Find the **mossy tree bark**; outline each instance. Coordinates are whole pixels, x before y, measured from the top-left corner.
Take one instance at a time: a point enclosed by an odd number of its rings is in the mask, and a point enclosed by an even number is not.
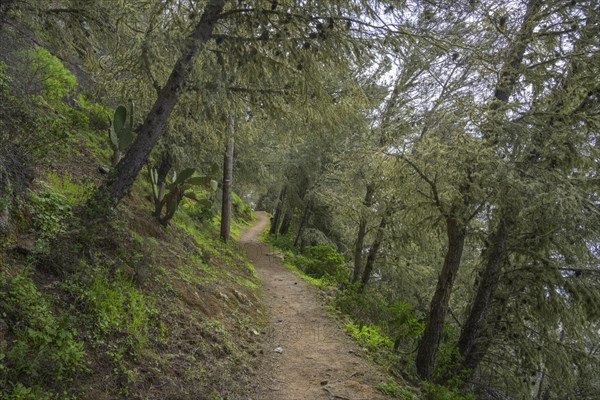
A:
[[[489,336],[494,336],[489,325],[486,330],[486,322],[492,306],[494,296],[498,288],[502,265],[506,257],[506,243],[509,239],[510,223],[507,212],[502,212],[502,207],[496,210],[500,215],[496,229],[490,233],[484,259],[485,267],[480,280],[476,295],[470,307],[469,314],[465,323],[462,328],[458,343],[458,348],[462,358],[462,369],[473,375],[489,346]],[[543,2],[539,0],[530,0],[521,25],[507,51],[507,57],[501,69],[490,108],[491,112],[490,119],[495,127],[488,130],[485,134],[488,138],[492,137],[497,141],[497,135],[492,132],[502,131],[502,124],[496,121],[497,117],[493,113],[509,102],[511,95],[515,90],[522,66],[526,48],[531,42],[536,24],[536,19]]]
[[[422,379],[429,379],[432,377],[440,340],[442,333],[451,293],[456,276],[460,266],[466,235],[466,228],[462,222],[458,221],[455,217],[446,216],[446,226],[448,242],[448,249],[446,253],[444,262],[434,295],[431,302],[429,315],[423,337],[419,345],[416,361],[417,372]]]
[[[363,260],[363,256],[362,255],[364,247],[364,240],[366,235],[368,220],[368,216],[367,214],[368,210],[372,205],[374,190],[374,185],[369,183],[366,187],[366,194],[363,202],[364,208],[360,212],[358,229],[356,237],[354,252],[354,266],[352,282],[354,283],[358,282],[361,276]]]
[[[462,358],[462,368],[473,373],[479,364],[486,352],[489,345],[489,338],[486,338],[486,321],[490,311],[494,295],[498,287],[502,265],[505,259],[506,242],[508,238],[508,230],[505,222],[503,219],[496,230],[490,234],[488,241],[488,246],[485,256],[486,264],[479,284],[477,293],[472,303],[470,312],[466,321],[462,328],[458,344],[458,348]]]

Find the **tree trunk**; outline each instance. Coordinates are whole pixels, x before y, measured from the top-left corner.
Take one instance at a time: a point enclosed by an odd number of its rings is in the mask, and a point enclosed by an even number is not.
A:
[[[279,229],[279,233],[280,235],[284,235],[288,233],[291,222],[292,217],[292,213],[288,210],[284,213],[284,217],[281,225]]]
[[[365,267],[362,277],[360,289],[361,294],[363,292],[370,279],[377,256],[380,249],[383,241],[386,224],[386,216],[384,215],[379,225],[376,233],[375,238],[369,250]]]
[[[278,200],[276,207],[275,213],[272,221],[269,234],[273,235],[277,233],[282,216],[283,210],[286,194],[287,188],[286,184],[281,191]]]
[[[492,100],[490,104],[488,116],[489,121],[483,129],[483,137],[487,139],[492,139],[492,144],[498,143],[498,124],[505,112],[500,110],[502,106],[507,104],[522,73],[521,71],[524,55],[528,45],[530,44],[536,24],[538,14],[542,6],[543,0],[529,0],[523,20],[519,29],[516,33],[505,52],[506,57],[498,74],[498,80],[496,83]]]
[[[309,200],[306,205],[303,214],[294,243],[294,247],[297,247],[299,241],[301,237],[303,231],[307,223],[308,223],[308,219],[310,214],[310,200]]]
[[[507,49],[507,57],[499,73],[499,78],[495,88],[494,95],[494,100],[490,106],[490,109],[494,110],[499,108],[503,104],[508,103],[510,96],[513,92],[516,85],[521,74],[520,70],[522,63],[525,51],[531,40],[536,24],[536,17],[542,6],[544,0],[528,0],[527,7],[521,26]]]
[[[222,195],[222,203],[220,238],[226,243],[230,238],[231,216],[233,166],[234,139],[233,135],[234,127],[234,123],[233,116],[230,116],[229,121],[229,137],[227,141],[225,150],[223,172]]]
[[[493,332],[486,332],[485,324],[491,308],[493,298],[499,283],[499,275],[505,255],[509,227],[506,217],[501,216],[497,230],[489,236],[489,245],[485,257],[485,268],[477,292],[458,342],[458,346],[462,359],[462,369],[469,371],[473,374],[487,351],[490,342],[484,336],[490,336]],[[525,50],[531,41],[536,24],[538,14],[542,6],[542,0],[529,0],[522,24],[510,44],[506,52],[507,56],[499,73],[499,78],[495,88],[493,99],[490,108],[492,114],[504,104],[507,104],[520,76]],[[484,137],[497,139],[497,121],[493,121],[493,126],[484,127]]]
[[[354,256],[354,266],[352,283],[358,282],[360,278],[362,267],[362,254],[364,246],[364,242],[368,220],[367,210],[361,208],[361,212],[359,218],[359,224],[355,243]],[[374,190],[374,185],[368,184],[366,187],[366,192],[363,204],[365,208],[371,208]]]
[[[502,265],[505,258],[506,246],[506,242],[508,238],[508,231],[507,222],[502,218],[495,232],[491,233],[489,237],[489,244],[485,256],[485,268],[482,274],[477,293],[471,306],[470,312],[462,329],[458,344],[458,348],[462,358],[462,370],[468,370],[473,374],[487,350],[489,343],[485,336],[485,330],[486,320],[489,314],[494,296],[498,287],[500,274]]]
[[[150,153],[164,129],[168,119],[179,98],[181,92],[192,70],[196,58],[203,44],[210,39],[215,25],[224,6],[226,0],[209,0],[199,22],[187,39],[181,55],[177,61],[166,84],[160,91],[158,97],[142,125],[137,131],[136,139],[127,152],[116,167],[114,172],[106,181],[98,194],[92,201],[101,201],[109,206],[114,206],[128,193]]]
[[[441,273],[437,285],[436,290],[432,299],[428,319],[423,337],[419,345],[416,361],[417,372],[422,379],[430,379],[432,375],[434,367],[440,340],[443,329],[446,314],[452,289],[461,260],[466,234],[466,228],[453,217],[446,217],[448,243],[448,247]]]

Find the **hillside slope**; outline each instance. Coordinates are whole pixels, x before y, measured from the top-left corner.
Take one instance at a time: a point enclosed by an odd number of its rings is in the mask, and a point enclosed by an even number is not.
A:
[[[255,270],[237,246],[221,244],[212,226],[202,227],[189,216],[190,209],[185,209],[166,230],[152,220],[141,190],[133,194],[119,210],[120,216],[88,237],[83,257],[71,260],[67,270],[46,264],[38,231],[26,224],[5,243],[0,260],[1,272],[0,294],[2,354],[0,386],[4,398],[63,398],[64,394],[78,398],[111,399],[121,396],[129,398],[236,398],[251,377],[256,349],[256,334],[264,322],[260,291]],[[52,199],[64,192],[54,188],[30,192],[33,198]],[[28,204],[32,208],[34,221],[53,215]],[[81,232],[64,232],[61,237],[68,239],[72,233],[81,244]]]
[[[153,216],[149,179],[143,173],[130,193],[109,218],[88,223],[80,217],[87,200],[105,177],[111,157],[107,120],[113,110],[87,97],[86,91],[58,59],[44,49],[3,30],[0,51],[0,257],[0,399],[191,399],[240,398],[253,374],[257,349],[257,335],[265,321],[257,275],[242,249],[234,244],[224,245],[218,238],[218,216],[192,201],[184,200],[171,223],[164,228]],[[238,200],[233,230],[234,236],[253,220],[252,212]]]

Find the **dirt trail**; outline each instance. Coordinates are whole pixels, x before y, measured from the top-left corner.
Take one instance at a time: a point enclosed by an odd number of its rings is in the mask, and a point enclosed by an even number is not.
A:
[[[257,236],[268,226],[269,218],[265,213],[257,213],[260,221],[240,237],[239,242],[247,249],[248,255],[256,267],[263,285],[269,325],[263,337],[262,366],[258,374],[260,378],[253,393],[249,393],[249,398],[255,400],[315,400],[328,399],[365,400],[388,398],[374,389],[377,384],[385,381],[385,376],[370,362],[360,357],[361,352],[346,334],[340,324],[327,315],[318,297],[318,289],[303,280],[294,273],[283,267],[279,258],[272,255],[267,247],[258,241]]]

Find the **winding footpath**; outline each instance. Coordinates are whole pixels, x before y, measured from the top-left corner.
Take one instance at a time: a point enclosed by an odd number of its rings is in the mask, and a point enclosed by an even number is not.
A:
[[[258,241],[258,236],[269,224],[269,216],[261,211],[258,223],[242,234],[238,241],[245,249],[258,272],[262,283],[267,311],[268,329],[262,333],[263,345],[261,365],[258,372],[259,380],[247,395],[250,400],[327,400],[331,399],[354,400],[388,399],[375,389],[376,385],[385,381],[385,375],[374,365],[362,357],[359,349],[346,334],[340,323],[327,315],[319,298],[318,289],[303,280],[293,272],[282,266],[280,258],[270,253],[268,247]]]

